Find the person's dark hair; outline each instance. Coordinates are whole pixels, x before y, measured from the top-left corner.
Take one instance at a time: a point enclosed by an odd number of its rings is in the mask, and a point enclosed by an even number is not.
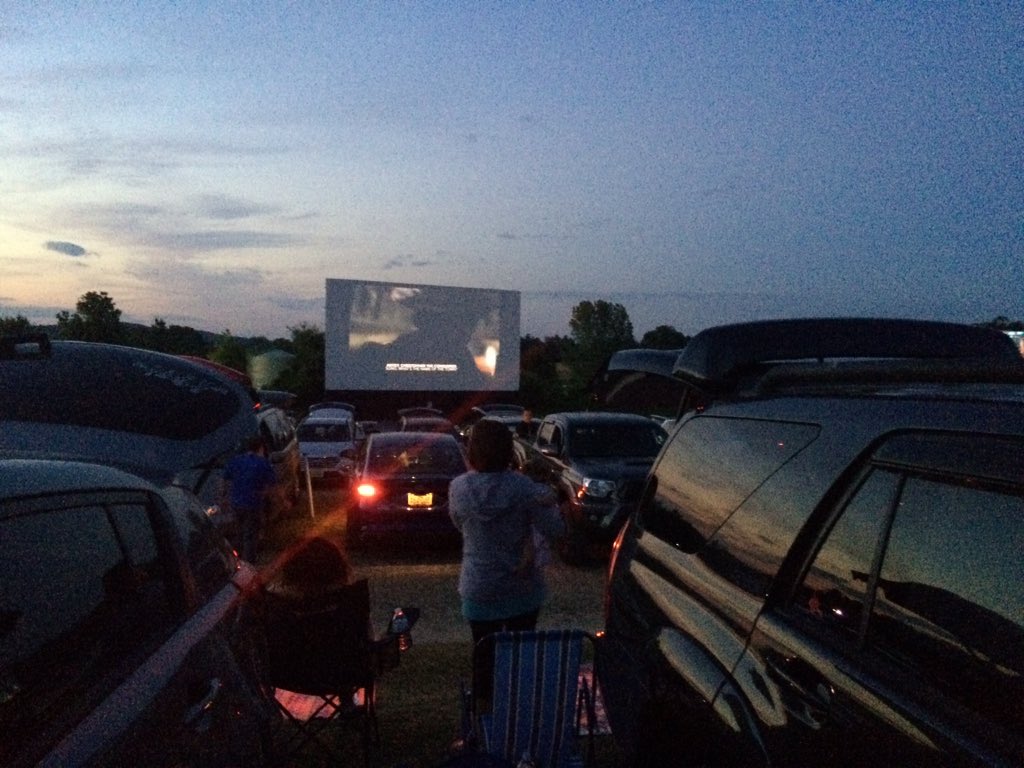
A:
[[[347,584],[351,576],[350,565],[341,548],[331,541],[321,536],[316,536],[304,540],[289,553],[281,569],[283,579],[288,586],[306,590],[314,590],[341,584]]]
[[[470,465],[479,472],[499,472],[508,469],[512,461],[513,453],[513,438],[509,429],[500,422],[482,419],[473,426],[468,447],[468,457]]]

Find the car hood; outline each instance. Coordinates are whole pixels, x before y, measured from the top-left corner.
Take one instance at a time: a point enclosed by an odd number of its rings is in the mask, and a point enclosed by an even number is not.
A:
[[[43,453],[119,466],[163,485],[173,480],[176,475],[211,465],[237,450],[246,438],[258,431],[251,397],[242,385],[207,367],[171,355],[120,346],[82,342],[53,342],[37,356],[7,356],[0,360],[0,452],[7,455]]]

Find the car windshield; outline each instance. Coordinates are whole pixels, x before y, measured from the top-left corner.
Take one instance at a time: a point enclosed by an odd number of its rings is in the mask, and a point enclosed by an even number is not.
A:
[[[653,422],[649,424],[597,424],[573,427],[570,431],[570,448],[572,455],[578,458],[611,458],[615,457],[632,458],[642,457],[654,459],[665,440],[666,432]]]
[[[306,423],[299,426],[298,431],[298,438],[300,442],[346,442],[352,440],[350,425],[343,423],[313,424]]]
[[[422,440],[410,442],[389,442],[371,448],[367,463],[367,469],[371,474],[399,476],[429,473],[453,475],[460,474],[466,470],[466,465],[458,445],[452,440]]]

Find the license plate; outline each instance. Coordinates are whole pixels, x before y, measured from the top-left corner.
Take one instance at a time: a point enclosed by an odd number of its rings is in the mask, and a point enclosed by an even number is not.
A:
[[[409,507],[429,507],[433,505],[433,493],[428,493],[420,495],[412,493],[408,493],[407,498],[407,503]]]

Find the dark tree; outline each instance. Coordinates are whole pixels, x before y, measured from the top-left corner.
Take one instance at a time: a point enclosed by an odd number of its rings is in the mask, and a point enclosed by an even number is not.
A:
[[[244,373],[248,371],[248,356],[244,344],[227,329],[221,335],[216,345],[210,352],[208,356],[213,361]]]
[[[566,404],[565,369],[564,361],[565,351],[572,343],[567,337],[552,336],[541,339],[528,335],[520,339],[520,399],[523,405],[529,407],[539,414],[562,410]]]
[[[633,333],[633,328],[626,309],[620,304],[599,300],[595,302],[586,301],[579,303],[573,310],[570,325],[572,333],[572,343],[566,350],[566,358],[572,370],[567,383],[567,395],[570,400],[582,407],[587,403],[590,381],[605,361],[616,351],[637,346]]]
[[[28,319],[21,315],[15,316],[0,316],[0,335],[21,335],[31,332],[32,326]]]
[[[63,339],[97,342],[103,342],[119,344],[124,342],[125,335],[121,323],[121,310],[117,309],[111,297],[105,292],[95,292],[89,291],[78,300],[75,314],[63,310],[56,315],[59,334]]]
[[[205,357],[210,351],[210,347],[202,333],[191,327],[176,325],[169,325],[161,318],[155,318],[153,325],[143,330],[142,337],[142,345],[150,349],[171,354]]]
[[[685,346],[690,338],[673,327],[668,325],[660,325],[652,330],[646,332],[640,341],[640,346],[644,348],[655,349],[679,349]]]
[[[288,351],[295,355],[291,365],[273,383],[272,388],[287,391],[296,395],[296,404],[302,408],[323,399],[325,382],[325,333],[315,326],[303,324],[289,329],[292,336],[288,344]]]

